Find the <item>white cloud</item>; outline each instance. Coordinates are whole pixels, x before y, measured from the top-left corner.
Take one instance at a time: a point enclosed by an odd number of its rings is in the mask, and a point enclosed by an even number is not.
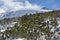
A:
[[[24,0],[24,2],[16,0],[17,1],[13,0],[0,0],[1,1],[3,2],[1,3],[5,3],[0,7],[6,11],[10,11],[23,10],[34,10],[43,11],[47,11],[49,10],[44,10],[41,8],[43,7],[36,4],[31,4],[28,0]]]
[[[4,8],[8,8],[9,10],[9,8],[13,10],[19,10],[17,9],[22,8],[22,2],[13,2],[13,0],[2,0],[4,4],[2,7]]]
[[[40,6],[36,5],[34,5],[30,3],[27,1],[25,1],[25,8],[28,9],[40,10],[41,9]]]
[[[25,9],[31,10],[29,9],[36,10],[40,10],[41,8],[41,7],[35,4],[28,3],[30,2],[27,0],[23,3],[24,2],[14,2],[14,0],[0,0],[5,4],[1,6],[3,7],[2,8],[9,10],[9,9],[12,10],[27,10]]]
[[[5,12],[6,11],[0,8],[0,14]]]

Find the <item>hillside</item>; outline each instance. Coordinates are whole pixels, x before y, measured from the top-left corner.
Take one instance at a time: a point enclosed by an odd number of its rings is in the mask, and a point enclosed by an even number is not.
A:
[[[48,39],[51,40],[51,37],[53,37],[56,34],[60,35],[60,32],[59,31],[60,31],[60,10],[52,11],[51,12],[44,12],[44,13],[35,13],[35,14],[30,14],[30,15],[26,14],[20,17],[17,17],[17,18],[7,18],[3,20],[0,20],[0,25],[2,25],[3,27],[6,28],[7,30],[5,30],[3,34],[5,34],[6,37],[19,38],[20,37],[20,38],[26,38],[27,40],[37,40],[37,39],[40,40],[40,38],[42,38],[42,36],[45,36],[44,38],[47,40],[48,40]],[[9,26],[8,27],[7,26],[3,26],[3,25],[7,25],[13,23],[13,22],[16,22],[13,27]],[[2,38],[1,39],[4,38],[5,39],[4,35],[2,35]],[[4,24],[2,25],[2,24]],[[9,34],[7,35],[7,34]],[[7,27],[7,28],[6,27]],[[2,33],[2,32],[1,33]],[[9,35],[9,36],[8,36]]]

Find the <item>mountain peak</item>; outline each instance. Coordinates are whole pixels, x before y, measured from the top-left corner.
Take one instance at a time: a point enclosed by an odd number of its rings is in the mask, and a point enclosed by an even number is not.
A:
[[[50,10],[48,8],[44,7],[41,9],[48,10]]]

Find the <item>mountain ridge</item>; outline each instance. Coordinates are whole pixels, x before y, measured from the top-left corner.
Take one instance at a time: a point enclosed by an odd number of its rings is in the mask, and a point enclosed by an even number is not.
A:
[[[9,18],[18,17],[26,14],[26,12],[29,16],[30,13],[33,14],[37,12],[41,12],[40,13],[52,11],[53,10],[47,10],[47,8],[43,7],[40,11],[36,10],[22,10],[12,11],[8,12],[0,13],[0,19]],[[43,8],[44,8],[44,9],[43,10]]]

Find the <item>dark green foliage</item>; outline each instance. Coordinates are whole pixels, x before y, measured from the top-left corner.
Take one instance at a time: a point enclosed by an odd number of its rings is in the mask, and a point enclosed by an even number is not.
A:
[[[51,12],[39,13],[27,15],[27,14],[23,16],[18,18],[19,19],[14,19],[13,17],[13,21],[19,20],[16,22],[19,22],[20,26],[18,26],[18,23],[14,25],[14,27],[10,29],[12,30],[6,30],[5,32],[6,36],[8,34],[14,38],[15,37],[21,37],[34,40],[34,37],[36,37],[36,39],[41,36],[40,33],[42,33],[42,32],[49,37],[51,35],[49,25],[49,21],[45,22],[44,19],[47,18],[45,19],[50,18],[51,18],[50,22],[51,21],[50,25],[56,26],[57,25],[57,21],[56,18],[60,15],[60,11],[53,11]],[[44,27],[47,26],[46,28]],[[53,19],[54,17],[54,21]],[[7,20],[9,20],[8,18]],[[10,20],[12,20],[11,18]]]

